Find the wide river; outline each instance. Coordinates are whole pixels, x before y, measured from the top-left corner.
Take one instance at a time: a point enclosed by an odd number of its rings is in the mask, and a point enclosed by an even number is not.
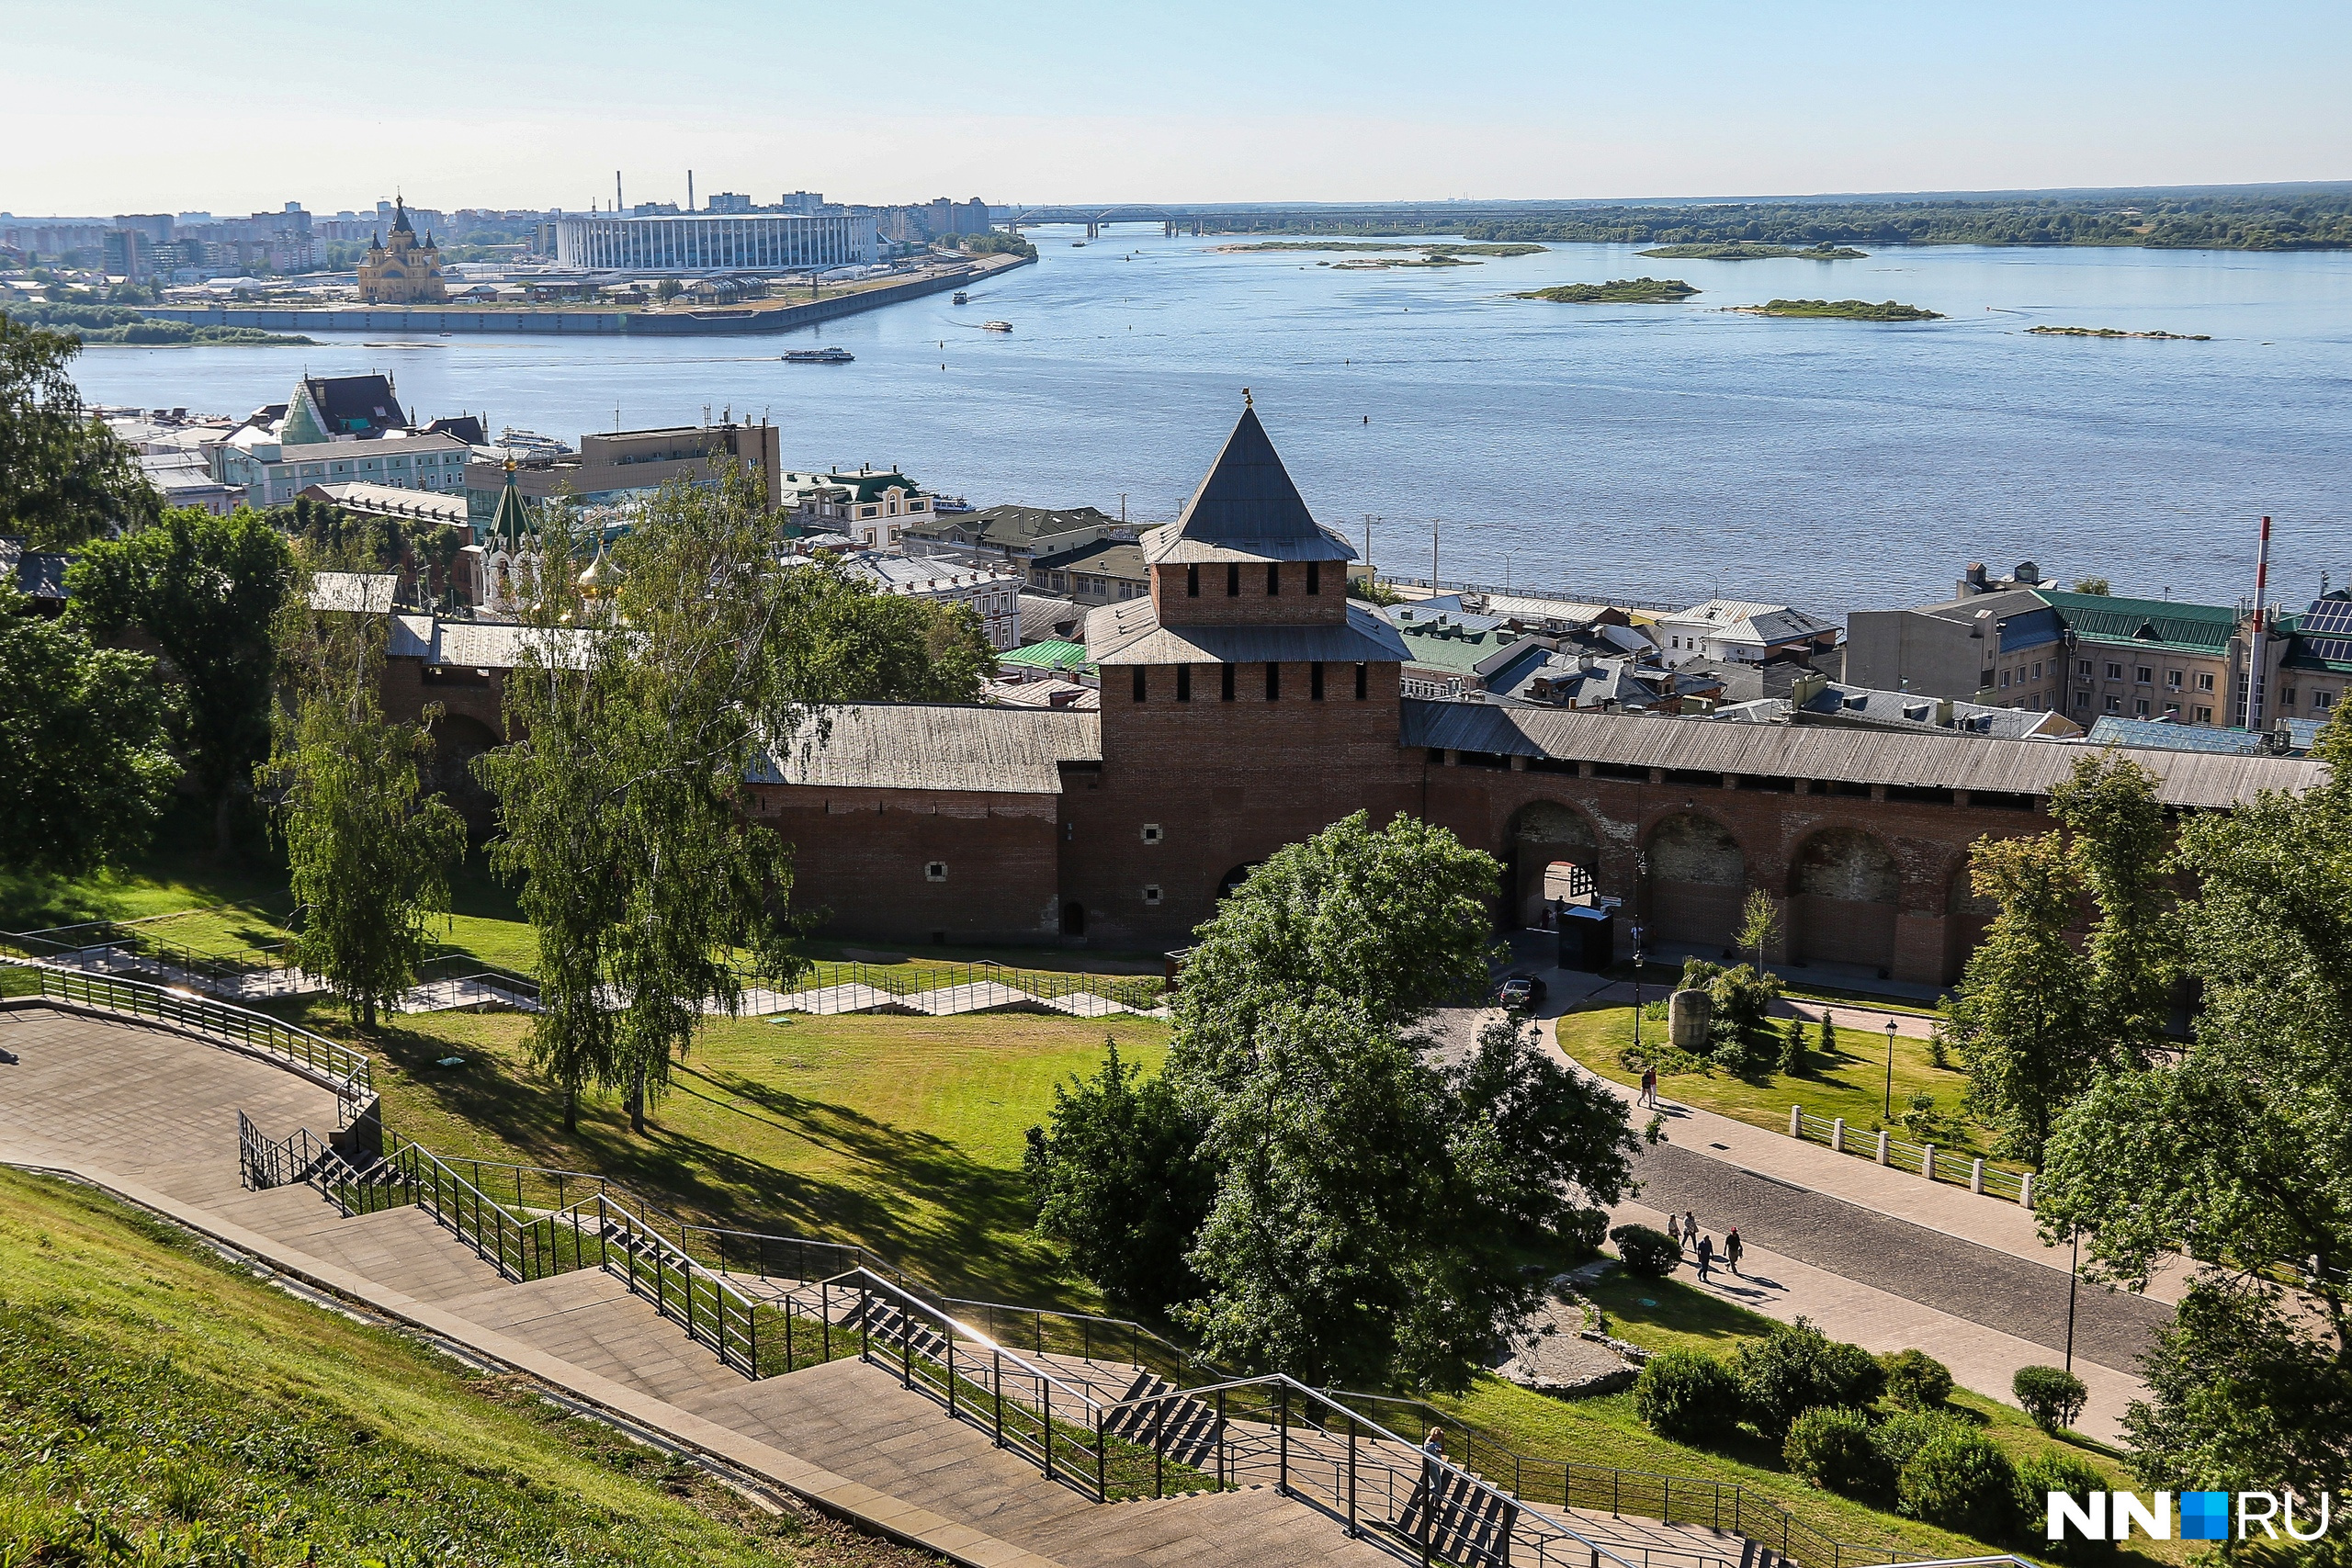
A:
[[[309,349],[88,349],[76,369],[89,400],[237,412],[286,397],[295,374],[390,369],[413,415],[468,411],[555,435],[694,421],[727,409],[779,423],[787,467],[896,463],[927,485],[985,504],[1094,505],[1146,522],[1171,517],[1213,456],[1248,388],[1311,507],[1372,552],[1386,570],[1428,576],[1434,536],[1442,576],[1688,602],[1720,593],[1831,612],[1943,598],[1966,560],[2110,578],[2116,591],[2230,603],[2252,592],[2256,516],[2274,515],[2274,592],[2291,599],[2352,578],[2352,255],[2069,249],[1892,248],[1846,262],[1642,260],[1631,247],[1576,245],[1451,269],[1333,270],[1310,254],[1216,254],[1220,240],[1168,239],[1138,226],[1074,248],[1070,230],[1036,231],[1042,262],[989,283],[963,308],[941,295],[850,318],[788,339],[343,338]],[[1951,318],[1913,326],[1764,319],[1721,310],[1777,297],[1897,299]],[[1681,306],[1579,306],[1512,299],[1511,290],[1641,276],[1685,278],[1703,292]],[[2212,342],[2109,341],[2028,335],[2034,324],[2210,334]],[[851,366],[786,366],[780,350],[821,342],[854,351]]]

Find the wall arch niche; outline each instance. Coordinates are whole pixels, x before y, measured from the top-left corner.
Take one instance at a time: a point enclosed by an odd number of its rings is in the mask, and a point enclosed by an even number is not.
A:
[[[1787,949],[1792,962],[1848,964],[1882,972],[1891,970],[1894,959],[1901,885],[1900,864],[1883,841],[1859,828],[1835,827],[1815,833],[1803,842],[1792,866]]]
[[[1524,807],[1512,816],[1505,838],[1507,885],[1512,891],[1510,916],[1520,927],[1541,927],[1546,899],[1566,897],[1571,902],[1590,902],[1597,886],[1600,845],[1588,818],[1573,808],[1555,802],[1538,801]]]
[[[1644,908],[1646,941],[1652,944],[1674,943],[1698,947],[1710,954],[1730,948],[1737,924],[1746,878],[1745,852],[1729,830],[1712,819],[1690,812],[1668,817],[1656,825],[1646,843]]]

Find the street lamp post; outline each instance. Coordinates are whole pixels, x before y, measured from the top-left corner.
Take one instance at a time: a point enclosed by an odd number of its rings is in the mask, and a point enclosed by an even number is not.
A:
[[[2070,1224],[2070,1278],[2064,1370],[2070,1373],[2075,1336],[2078,1279],[2079,1236],[2078,1227]]]
[[[1892,1072],[1897,1027],[1894,1018],[1890,1015],[1885,1025],[1887,1039],[1887,1055],[1885,1101],[1883,1112],[1883,1120],[1891,1119],[1892,1086]]]
[[[1634,1043],[1637,1054],[1641,1046],[1642,1005],[1641,982],[1644,959],[1643,949],[1643,929],[1637,924],[1631,929],[1634,946]]]

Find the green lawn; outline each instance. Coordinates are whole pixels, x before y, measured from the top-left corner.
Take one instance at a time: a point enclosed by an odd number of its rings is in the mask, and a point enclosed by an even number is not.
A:
[[[1826,1057],[1809,1048],[1804,1069],[1793,1077],[1776,1074],[1750,1080],[1711,1066],[1701,1071],[1660,1075],[1660,1097],[1785,1134],[1791,1105],[1802,1105],[1810,1116],[1844,1119],[1857,1135],[1881,1127],[1886,1093],[1886,1035],[1882,1032],[1840,1029],[1836,1055]],[[1904,1137],[1899,1120],[1917,1093],[1933,1097],[1936,1113],[1950,1123],[1934,1141],[1939,1148],[1962,1156],[1989,1154],[1990,1130],[1965,1119],[1962,1105],[1967,1079],[1958,1069],[1935,1067],[1924,1039],[1897,1035],[1894,1043],[1893,1093],[1896,1134]],[[1567,1013],[1556,1020],[1561,1049],[1594,1073],[1627,1087],[1639,1086],[1640,1071],[1623,1056],[1634,1044],[1634,1009],[1616,1006]],[[1645,1042],[1663,1043],[1667,1025],[1662,1020],[1645,1018],[1641,1029]],[[1806,1025],[1808,1044],[1815,1038],[1817,1025]]]
[[[1750,1434],[1722,1450],[1702,1450],[1659,1438],[1640,1423],[1630,1393],[1566,1400],[1541,1395],[1483,1375],[1464,1397],[1430,1402],[1500,1443],[1528,1453],[1571,1457],[1576,1462],[1736,1483],[1782,1506],[1805,1525],[1848,1545],[1897,1550],[1907,1558],[1953,1558],[2016,1550],[2016,1543],[1980,1543],[1810,1486],[1786,1472],[1776,1447]],[[1644,1280],[1613,1269],[1584,1292],[1604,1311],[1610,1334],[1650,1349],[1695,1349],[1727,1360],[1741,1341],[1769,1333],[1772,1321],[1675,1280]],[[2044,1436],[2018,1409],[1970,1390],[1954,1394],[1951,1406],[1982,1423],[1987,1435],[2015,1460],[2057,1445],[2092,1462],[2116,1487],[2135,1485],[2117,1451],[2086,1438]],[[2179,1544],[2135,1541],[2132,1550],[2147,1561],[2185,1562],[2188,1551]]]
[[[738,1568],[914,1565],[934,1561],[800,1513],[769,1517],[691,1467],[546,1404],[523,1379],[475,1375],[393,1333],[362,1325],[271,1289],[146,1216],[68,1185],[0,1170],[0,1563],[507,1563],[518,1568]]]
[[[599,1171],[712,1224],[863,1244],[945,1290],[1035,1305],[1089,1305],[1093,1295],[1029,1229],[1032,1216],[1020,1172],[1025,1129],[1048,1114],[1055,1083],[1096,1070],[1107,1032],[1131,1058],[1155,1069],[1164,1056],[1168,1026],[1155,1020],[1086,1021],[1016,1013],[937,1019],[884,1015],[713,1021],[694,1047],[642,1139],[632,1134],[616,1098],[586,1100],[576,1135],[563,1132],[560,1102],[529,1072],[526,1016],[509,1013],[405,1015],[366,1042],[328,998],[278,1010],[320,1032],[368,1046],[378,1056],[388,1125],[441,1154]],[[454,1054],[468,1063],[454,1071],[433,1064]]]

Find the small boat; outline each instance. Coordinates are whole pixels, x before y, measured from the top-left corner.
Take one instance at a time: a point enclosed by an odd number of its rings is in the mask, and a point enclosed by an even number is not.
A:
[[[841,364],[853,362],[854,356],[850,352],[839,347],[826,347],[820,349],[800,349],[788,351],[780,356],[786,363]]]
[[[982,324],[982,330],[991,332],[1009,333],[1013,330],[1012,322],[999,321],[991,321]]]
[[[1074,241],[1069,243],[1073,248],[1082,248],[1086,245],[1087,242],[1083,241]]]
[[[969,299],[968,293],[964,290],[956,290],[953,296],[952,302],[956,305],[963,305],[968,303]]]

